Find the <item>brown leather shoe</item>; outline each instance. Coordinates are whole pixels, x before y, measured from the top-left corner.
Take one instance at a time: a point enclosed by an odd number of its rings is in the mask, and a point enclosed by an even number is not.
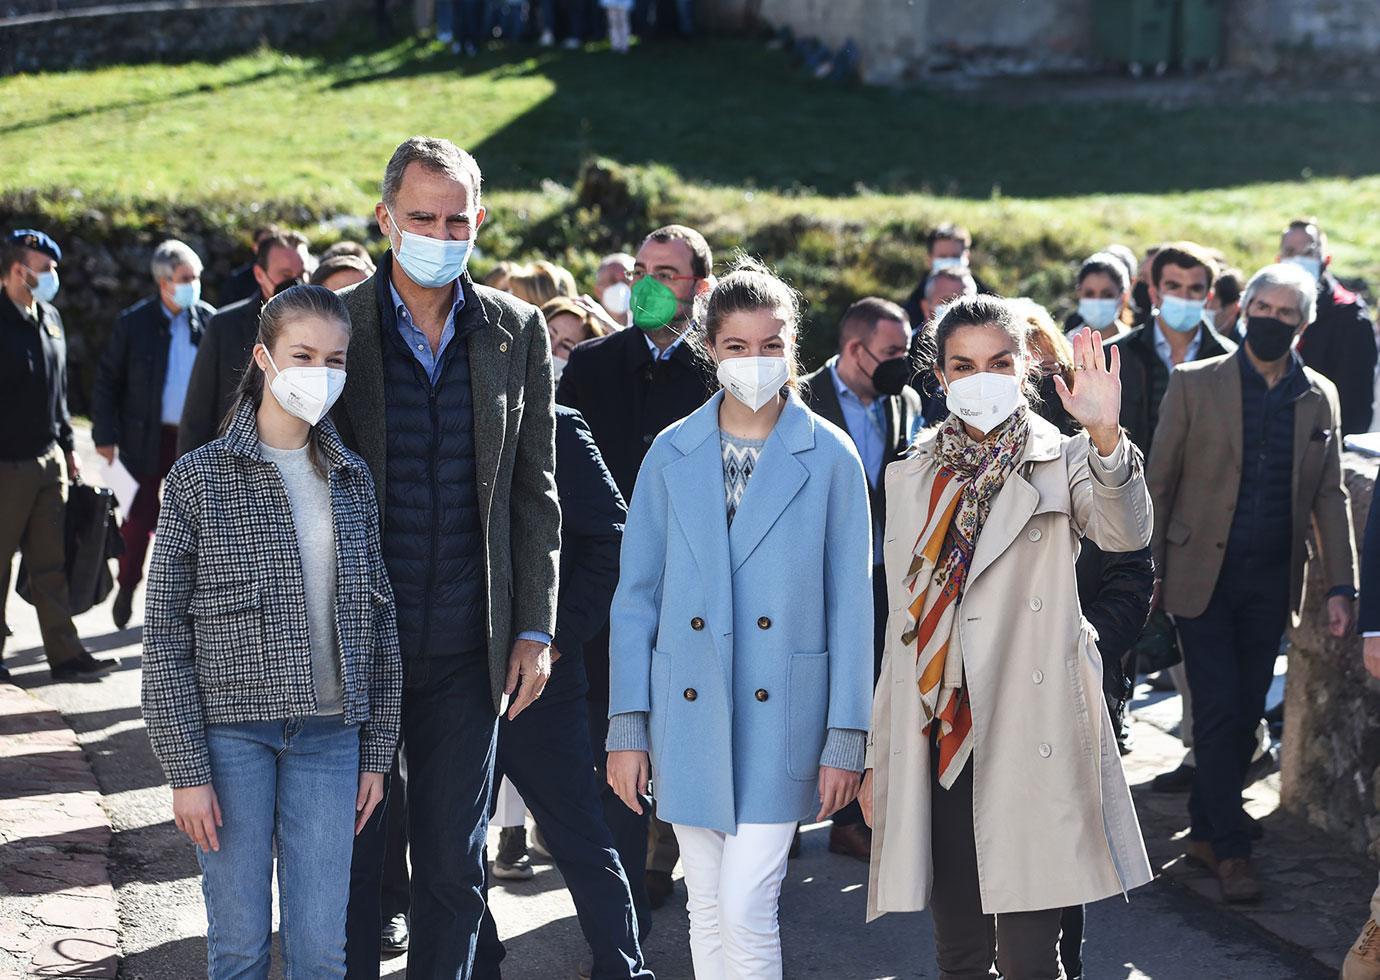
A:
[[[1373,918],[1368,920],[1355,943],[1351,948],[1344,962],[1341,973],[1341,980],[1380,980],[1380,924]]]
[[[1218,862],[1209,841],[1189,839],[1185,849],[1185,858],[1189,864],[1203,868],[1215,874],[1218,870]]]
[[[872,835],[871,829],[862,823],[841,825],[834,824],[831,828],[828,848],[830,852],[844,855],[865,862],[870,862]]]
[[[1249,903],[1259,901],[1264,891],[1249,858],[1229,858],[1220,860],[1217,870],[1223,900],[1228,903]]]

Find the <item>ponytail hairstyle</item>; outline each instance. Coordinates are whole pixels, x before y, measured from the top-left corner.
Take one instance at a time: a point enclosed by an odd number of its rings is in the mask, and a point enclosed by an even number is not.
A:
[[[351,323],[346,306],[336,293],[320,285],[295,285],[277,293],[264,304],[259,315],[255,346],[262,345],[271,352],[287,326],[299,320],[311,318],[336,321],[350,333]],[[264,396],[265,373],[255,361],[252,354],[233,396],[230,409],[220,425],[221,435],[228,430],[243,405],[247,403],[257,410]],[[324,475],[327,471],[319,441],[318,426],[312,426],[308,440],[310,457],[317,470]]]
[[[1018,357],[1024,360],[1028,369],[1031,359],[1030,334],[1031,328],[1009,301],[994,296],[980,295],[958,299],[939,320],[931,320],[925,329],[923,340],[914,347],[915,367],[924,375],[934,379],[937,373],[942,375],[947,343],[958,330],[967,327],[987,327],[1001,330],[1011,339]],[[1021,377],[1023,394],[1032,405],[1039,404],[1038,388],[1030,371],[1026,370]]]
[[[715,339],[721,331],[727,317],[735,313],[769,311],[776,313],[786,323],[787,345],[785,355],[788,365],[787,387],[798,390],[800,374],[798,352],[802,298],[799,292],[775,274],[761,261],[739,252],[727,274],[717,280],[712,289],[696,298],[694,308],[694,320],[700,329],[701,357],[712,373],[714,362],[711,352]]]

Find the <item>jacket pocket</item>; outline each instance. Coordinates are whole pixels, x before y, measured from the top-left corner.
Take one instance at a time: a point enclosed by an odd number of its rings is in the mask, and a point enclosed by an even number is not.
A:
[[[203,688],[229,688],[239,686],[261,686],[265,678],[264,653],[264,626],[261,594],[256,583],[196,591],[189,605],[189,612],[193,616],[198,681]]]
[[[1183,522],[1171,519],[1166,529],[1166,538],[1169,543],[1179,546],[1185,545],[1190,538],[1192,532],[1191,527]]]
[[[825,744],[829,697],[829,654],[825,653],[794,654],[790,655],[786,708],[786,754],[787,774],[794,779],[811,780],[817,777],[820,758]]]

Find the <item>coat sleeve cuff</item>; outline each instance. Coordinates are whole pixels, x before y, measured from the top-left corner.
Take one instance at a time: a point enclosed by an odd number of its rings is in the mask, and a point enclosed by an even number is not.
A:
[[[829,728],[825,746],[820,759],[820,766],[855,772],[864,772],[867,733],[856,729]]]
[[[1096,480],[1104,486],[1115,488],[1122,486],[1132,477],[1131,467],[1127,460],[1126,437],[1124,432],[1110,456],[1102,456],[1095,445],[1090,444],[1089,463]]]
[[[181,789],[205,785],[212,782],[212,777],[208,753],[198,753],[185,758],[170,760],[164,767],[171,789]]]
[[[635,711],[613,715],[610,720],[606,742],[606,751],[649,751],[648,722],[648,712]]]
[[[386,737],[372,736],[366,725],[361,746],[359,768],[361,772],[387,773],[391,771],[393,758],[396,751],[396,742]]]

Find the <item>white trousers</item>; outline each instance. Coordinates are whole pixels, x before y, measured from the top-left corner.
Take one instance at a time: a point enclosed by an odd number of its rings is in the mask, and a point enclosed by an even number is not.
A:
[[[740,824],[734,836],[703,828],[674,824],[688,893],[689,934],[695,980],[781,980],[782,960],[778,921],[778,904],[796,824]]]

